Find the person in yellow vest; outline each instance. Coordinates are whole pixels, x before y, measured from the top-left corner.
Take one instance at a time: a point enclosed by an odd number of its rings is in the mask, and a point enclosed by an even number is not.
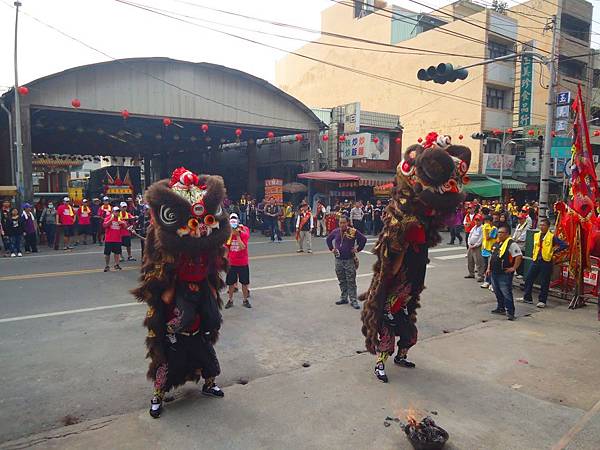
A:
[[[492,253],[489,260],[486,276],[491,276],[491,279],[497,301],[497,308],[491,311],[492,314],[506,314],[508,320],[515,321],[515,309],[513,297],[513,278],[515,273],[522,261],[522,252],[517,243],[512,240],[507,225],[501,225],[498,229],[498,238],[492,247]]]
[[[482,228],[482,238],[481,251],[484,261],[484,267],[488,267],[493,244],[497,241],[497,228],[493,224],[493,220],[492,216],[488,215],[484,219],[484,224]],[[484,282],[481,286],[481,288],[490,288],[491,284],[491,280],[487,273]]]
[[[541,291],[540,289],[539,301],[536,306],[543,309],[546,305],[553,266],[553,256],[557,248],[561,251],[567,248],[567,244],[555,236],[549,229],[550,224],[548,218],[540,218],[539,223],[540,230],[534,236],[534,244],[532,257],[532,261],[525,279],[525,284],[523,302],[528,303],[533,303],[532,296],[532,290],[534,281],[539,277]]]

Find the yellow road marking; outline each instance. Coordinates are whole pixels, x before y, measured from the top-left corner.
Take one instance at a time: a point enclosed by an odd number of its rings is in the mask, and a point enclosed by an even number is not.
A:
[[[59,272],[39,273],[18,275],[4,276],[0,277],[0,281],[9,281],[42,278],[81,275],[96,273],[102,273],[104,269],[86,269],[84,270],[69,271]],[[139,270],[139,267],[128,267],[121,269],[124,271]]]
[[[1,276],[0,281],[12,281],[42,278],[44,278],[83,275],[97,273],[102,273],[104,269],[85,269],[81,270],[58,272],[38,273],[17,275]],[[256,256],[248,258],[251,260],[260,260],[285,257],[300,255],[296,253],[285,253],[283,254],[277,254]],[[122,269],[124,271],[139,270],[139,266],[133,267],[126,267]],[[322,254],[329,253],[329,251],[317,251],[312,254]]]

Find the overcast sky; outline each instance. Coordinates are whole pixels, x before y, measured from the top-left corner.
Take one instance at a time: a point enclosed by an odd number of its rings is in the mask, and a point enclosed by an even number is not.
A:
[[[72,67],[107,60],[108,58],[35,21],[28,14],[104,52],[114,58],[149,56],[163,56],[197,62],[204,61],[228,66],[245,71],[273,82],[275,63],[284,52],[249,43],[202,28],[175,21],[124,5],[112,0],[22,0],[19,30],[19,68],[20,84]],[[333,3],[328,0],[130,0],[136,2],[202,19],[305,39],[315,38],[314,34],[292,31],[195,7],[189,3],[208,6],[264,19],[294,24],[313,29],[320,29],[320,11]],[[13,0],[0,0],[0,53],[4,61],[0,65],[0,93],[13,84],[13,49],[14,15]],[[288,50],[299,48],[303,42],[273,37],[214,24],[196,22],[203,25],[238,34]],[[424,9],[408,0],[399,0],[392,3],[418,11]],[[442,0],[420,0],[421,3],[437,7],[450,2]],[[600,23],[600,11],[594,11],[594,19]],[[592,40],[600,43],[600,36],[594,35]],[[594,23],[594,31],[600,31],[600,25]]]

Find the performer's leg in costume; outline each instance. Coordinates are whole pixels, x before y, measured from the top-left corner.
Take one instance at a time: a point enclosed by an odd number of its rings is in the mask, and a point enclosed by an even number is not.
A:
[[[379,336],[378,356],[374,371],[375,376],[381,381],[385,383],[388,383],[388,378],[385,372],[385,363],[390,355],[394,353],[394,349],[395,345],[394,341],[395,339],[394,330],[386,325],[382,325]]]
[[[406,317],[406,321],[402,323],[400,330],[400,334],[398,342],[398,352],[394,359],[394,363],[401,366],[409,368],[414,368],[415,364],[407,359],[408,350],[417,342],[418,333],[416,325],[411,321],[409,317]]]

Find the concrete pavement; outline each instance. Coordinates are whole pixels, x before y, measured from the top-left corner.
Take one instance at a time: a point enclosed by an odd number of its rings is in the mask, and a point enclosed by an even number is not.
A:
[[[330,255],[325,254],[322,240],[316,241],[314,255],[295,255],[293,243],[271,244],[254,236],[252,274],[254,308],[249,311],[239,306],[226,311],[222,338],[217,346],[223,372],[219,382],[227,388],[224,401],[199,397],[197,386],[189,385],[180,390],[159,421],[151,421],[146,411],[150,386],[145,379],[143,306],[132,304],[128,291],[135,283],[136,271],[113,273],[87,273],[31,279],[20,277],[31,274],[91,270],[98,267],[101,255],[93,254],[0,260],[0,288],[3,292],[0,328],[0,352],[7,363],[0,364],[0,438],[6,448],[201,448],[408,448],[397,426],[384,427],[384,419],[410,406],[439,413],[436,420],[450,432],[453,448],[550,448],[567,435],[571,448],[594,449],[599,437],[598,415],[594,408],[600,398],[593,378],[598,372],[598,326],[591,308],[571,312],[554,301],[544,312],[526,305],[518,304],[519,321],[512,323],[490,316],[494,296],[464,276],[463,250],[458,246],[435,248],[419,315],[420,341],[411,354],[419,366],[414,371],[389,367],[390,384],[379,384],[371,374],[373,358],[359,352],[363,347],[358,313],[350,308],[332,305],[338,294]],[[362,255],[360,289],[367,287],[372,256]],[[61,428],[61,422],[70,419],[81,423]],[[37,313],[42,317],[22,319]]]

